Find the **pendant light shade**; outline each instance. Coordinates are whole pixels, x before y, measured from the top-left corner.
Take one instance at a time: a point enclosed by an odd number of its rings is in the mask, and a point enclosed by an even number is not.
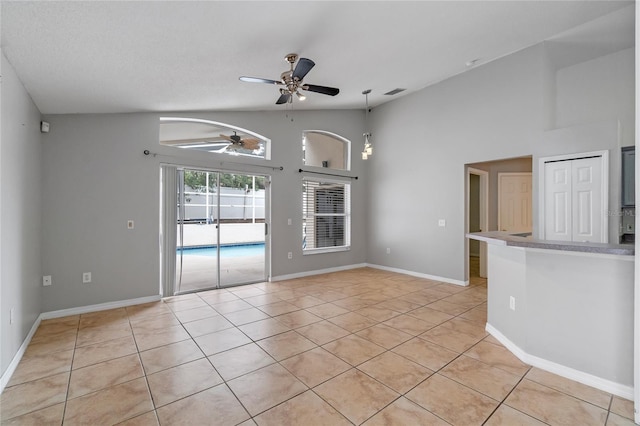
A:
[[[370,138],[371,138],[371,133],[367,131],[367,132],[363,133],[364,140],[364,148],[362,152],[362,159],[367,160],[369,156],[373,155],[373,149]],[[368,130],[369,127],[369,122],[368,118],[369,110],[368,99],[368,95],[371,91],[371,89],[368,89],[362,92],[365,96],[365,107],[366,105],[365,114],[365,125]]]

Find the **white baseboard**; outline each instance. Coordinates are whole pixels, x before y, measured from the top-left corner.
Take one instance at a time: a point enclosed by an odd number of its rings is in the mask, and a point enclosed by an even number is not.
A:
[[[15,355],[7,368],[0,378],[0,395],[3,391],[10,380],[15,371],[27,348],[41,321],[41,315],[36,318],[36,319],[28,334]]]
[[[568,367],[536,356],[529,354],[512,342],[493,326],[487,323],[486,330],[488,332],[524,363],[528,364],[546,371],[595,388],[629,400],[633,400],[633,394],[634,390],[632,386],[625,385],[595,376],[591,374]]]
[[[117,308],[140,304],[162,300],[159,294],[155,296],[151,296],[99,304],[66,309],[41,313],[37,318],[25,339],[0,379],[0,394],[3,392],[15,371],[35,333],[42,320],[57,318],[62,317]]]
[[[364,263],[360,264],[355,264],[337,267],[303,272],[299,273],[283,275],[279,276],[274,276],[269,279],[273,282],[299,278],[317,275],[342,271],[360,268],[367,267],[368,265]]]
[[[462,281],[449,278],[416,272],[402,269],[373,264],[366,264],[367,267],[393,272],[404,274],[417,277],[422,278],[463,286],[468,286],[470,282],[466,281]]]

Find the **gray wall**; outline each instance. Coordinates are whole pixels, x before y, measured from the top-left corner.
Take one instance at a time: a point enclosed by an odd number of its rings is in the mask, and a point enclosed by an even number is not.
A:
[[[632,129],[635,125],[633,97],[617,95],[621,92],[634,93],[634,50],[630,49],[561,69],[554,68],[550,62],[545,44],[540,44],[479,67],[430,87],[374,109],[372,117],[375,154],[370,161],[368,203],[370,215],[367,262],[461,281],[465,280],[464,238],[465,164],[532,155],[534,179],[533,207],[534,231],[538,220],[537,204],[536,163],[539,157],[604,149],[610,150],[610,208],[614,210],[619,206],[619,147],[634,144]],[[548,129],[550,96],[562,116],[556,122],[573,126],[561,129]],[[565,112],[574,97],[580,101],[582,113],[574,113],[569,121]],[[402,134],[415,135],[409,152],[397,137]],[[581,76],[581,84],[568,84],[566,75]],[[413,194],[414,205],[406,206],[406,193]],[[603,84],[606,90],[593,89],[584,94],[584,87],[595,87]],[[610,229],[617,229],[617,217],[611,217]],[[438,219],[446,219],[447,227],[438,227]],[[618,122],[623,130],[618,138]]]
[[[295,111],[293,122],[282,112],[186,113],[178,115],[214,120],[246,128],[272,139],[271,165],[284,167],[283,172],[228,163],[244,161],[242,157],[213,154],[205,156],[201,153],[160,146],[158,142],[158,114],[56,115],[46,117],[51,123],[51,132],[44,137],[45,175],[43,202],[44,219],[43,272],[53,276],[53,285],[44,289],[43,312],[159,294],[159,167],[162,162],[217,169],[223,168],[272,175],[271,195],[272,277],[361,263],[366,261],[365,209],[366,177],[362,159],[354,157],[351,172],[361,178],[352,182],[352,249],[347,252],[303,256],[301,245],[302,221],[301,200],[302,132],[309,129],[329,131],[358,142],[364,130],[364,111]],[[82,284],[82,272],[92,272],[93,283]],[[135,220],[135,229],[127,231],[126,224],[129,219]],[[159,153],[156,157],[143,155],[144,148]],[[293,260],[287,260],[287,252],[293,252]],[[256,160],[244,159],[251,164],[259,164]],[[292,218],[292,226],[287,225],[287,218]]]
[[[0,302],[1,318],[0,323],[1,373],[5,372],[41,311],[41,248],[42,239],[41,218],[42,174],[41,170],[42,156],[41,135],[39,131],[40,113],[19,80],[7,59],[1,53],[2,84],[1,89],[1,106],[0,183],[0,259],[1,265]],[[10,311],[13,307],[16,320],[9,325]]]

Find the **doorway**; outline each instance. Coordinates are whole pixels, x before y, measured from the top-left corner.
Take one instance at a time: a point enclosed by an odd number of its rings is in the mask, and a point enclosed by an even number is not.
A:
[[[174,232],[174,239],[165,237],[166,252],[174,254],[163,256],[165,262],[175,262],[174,268],[164,267],[165,271],[175,271],[173,280],[170,275],[163,278],[165,288],[164,295],[170,295],[261,282],[267,280],[268,240],[268,176],[176,167],[175,172],[175,185],[168,185],[162,190],[174,192],[175,202],[166,201],[168,197],[164,194],[165,203],[164,210],[171,209],[175,211],[175,221],[165,220],[166,233]]]
[[[488,187],[489,173],[486,171],[469,167],[467,170],[467,204],[468,208],[467,221],[467,232],[484,232],[488,231]],[[487,278],[487,253],[486,242],[468,239],[468,251],[467,255],[469,279],[470,283],[473,278]]]

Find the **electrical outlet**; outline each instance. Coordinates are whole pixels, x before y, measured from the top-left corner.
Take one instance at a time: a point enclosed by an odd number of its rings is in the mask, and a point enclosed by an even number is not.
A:
[[[127,223],[127,229],[134,229],[134,221],[132,220],[128,220]]]
[[[43,286],[51,286],[52,284],[52,276],[43,276]]]
[[[509,302],[509,306],[511,310],[515,311],[516,309],[515,303],[516,303],[515,297],[511,296],[510,297]]]
[[[391,253],[391,249],[390,248],[386,248],[386,253],[389,254]]]
[[[441,227],[446,227],[446,220],[444,219],[439,219],[438,222],[438,226]]]
[[[292,252],[288,252],[288,256],[287,254],[289,260],[293,259],[292,258]]]
[[[291,226],[292,224],[292,220],[293,219],[289,218],[287,220],[287,225]]]
[[[91,272],[86,272],[82,274],[82,282],[85,283],[90,283],[92,280]]]

